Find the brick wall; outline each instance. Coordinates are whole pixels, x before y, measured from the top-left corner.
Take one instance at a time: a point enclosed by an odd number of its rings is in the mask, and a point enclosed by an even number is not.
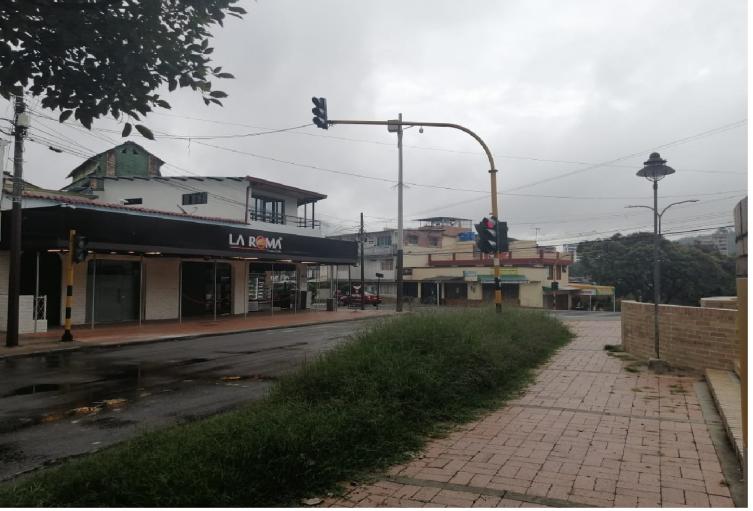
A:
[[[726,370],[734,370],[734,364],[738,356],[738,344],[736,336],[736,310],[701,307],[692,307],[668,305],[659,305],[659,320],[660,356],[672,366],[702,370],[708,368]],[[630,301],[622,301],[621,325],[622,329],[622,341],[625,351],[643,359],[654,357],[654,339],[653,304]]]
[[[700,303],[702,307],[714,308],[729,309],[733,309],[737,310],[737,297],[723,297],[715,297],[701,298]]]

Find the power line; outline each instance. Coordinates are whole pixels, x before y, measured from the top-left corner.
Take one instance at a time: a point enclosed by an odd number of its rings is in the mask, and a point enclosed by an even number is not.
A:
[[[372,140],[300,131],[289,133],[293,135],[314,137],[352,142],[365,143],[390,147],[394,147],[394,143]],[[495,154],[496,158],[534,161],[548,163],[559,163],[579,165],[599,165],[593,162],[558,159],[551,159],[527,156],[511,155],[501,155]],[[264,127],[242,123],[222,121],[158,112],[154,114],[165,116],[231,126],[247,127],[257,129],[271,130],[271,128]],[[407,148],[429,151],[434,151],[482,156],[484,155],[479,151],[469,151],[457,150],[445,148],[413,145],[403,145]],[[690,169],[684,167],[683,172],[722,174],[747,175],[747,172],[728,171],[720,170]],[[600,164],[604,166],[626,168],[634,168],[629,165],[606,164]]]
[[[743,126],[747,123],[747,119],[738,121],[669,142],[655,147],[637,152],[601,163],[588,166],[582,169],[578,169],[555,176],[521,185],[509,189],[508,192],[531,187],[539,184],[546,183],[581,173],[631,158],[638,156],[644,155],[648,152],[654,151],[687,143]]]

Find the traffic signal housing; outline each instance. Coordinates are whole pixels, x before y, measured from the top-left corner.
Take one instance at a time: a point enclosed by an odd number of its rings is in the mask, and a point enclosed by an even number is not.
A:
[[[318,97],[312,97],[312,101],[315,107],[311,109],[314,115],[313,122],[317,127],[324,129],[328,129],[328,124],[327,103],[325,98]]]
[[[498,244],[497,239],[498,234],[496,218],[492,217],[490,218],[484,217],[479,223],[474,226],[478,234],[478,237],[476,243],[478,249],[483,253],[496,253]]]
[[[508,229],[507,222],[503,222],[497,221],[496,228],[497,226],[497,236],[498,252],[509,252]]]
[[[479,223],[474,226],[478,234],[476,243],[479,250],[484,253],[509,252],[508,230],[507,223],[498,221],[498,219],[493,216],[489,218],[485,217]]]
[[[72,254],[74,263],[80,263],[86,259],[87,253],[88,239],[84,236],[78,234],[74,236],[73,243],[73,250]]]

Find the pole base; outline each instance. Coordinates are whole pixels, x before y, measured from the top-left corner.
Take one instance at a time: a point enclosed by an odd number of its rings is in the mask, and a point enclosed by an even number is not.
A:
[[[661,359],[655,358],[650,358],[648,361],[648,369],[652,371],[656,374],[662,374],[667,373],[670,369],[669,364],[665,361]]]
[[[65,330],[60,340],[62,342],[71,342],[74,340],[70,330]]]

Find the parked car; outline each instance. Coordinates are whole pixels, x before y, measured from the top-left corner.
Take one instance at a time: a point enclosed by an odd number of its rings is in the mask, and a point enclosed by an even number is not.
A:
[[[360,293],[353,293],[349,295],[343,294],[338,296],[339,303],[344,306],[352,304],[360,304],[361,297]],[[364,292],[364,301],[365,305],[371,305],[376,306],[382,303],[382,299],[376,295],[368,292]]]

